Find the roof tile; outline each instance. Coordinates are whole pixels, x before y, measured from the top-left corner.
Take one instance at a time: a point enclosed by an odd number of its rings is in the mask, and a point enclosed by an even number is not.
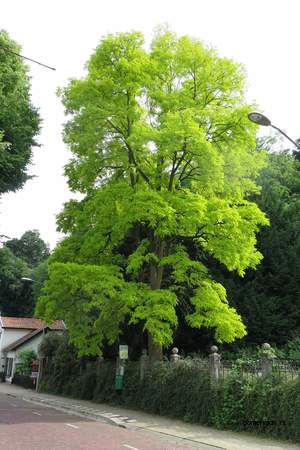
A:
[[[22,329],[35,330],[40,329],[48,325],[45,322],[39,319],[31,318],[5,317],[1,316],[2,326],[4,328],[11,328]],[[58,320],[49,325],[50,330],[65,330],[66,328],[62,320]]]

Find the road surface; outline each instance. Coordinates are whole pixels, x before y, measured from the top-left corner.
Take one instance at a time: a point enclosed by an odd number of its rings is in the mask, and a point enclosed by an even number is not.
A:
[[[49,407],[37,405],[11,396],[0,394],[0,437],[1,449],[10,450],[75,450],[79,449],[90,450],[169,450],[189,450],[198,449],[213,450],[217,448],[206,445],[199,445],[182,440],[164,436],[154,433],[132,429],[125,429],[103,422],[95,421],[58,411]]]

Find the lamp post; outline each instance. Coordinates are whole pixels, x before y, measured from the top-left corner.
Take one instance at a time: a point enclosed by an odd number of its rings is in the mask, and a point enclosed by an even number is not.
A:
[[[269,118],[268,118],[264,115],[258,112],[250,112],[248,115],[249,120],[259,125],[266,126],[270,126],[279,132],[284,136],[291,142],[293,143],[298,150],[300,150],[300,146],[293,140],[284,132],[279,128],[272,124]]]

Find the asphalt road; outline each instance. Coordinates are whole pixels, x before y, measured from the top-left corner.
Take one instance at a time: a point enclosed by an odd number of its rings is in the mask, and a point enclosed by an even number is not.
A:
[[[125,429],[103,422],[95,421],[64,413],[48,407],[36,405],[14,397],[0,394],[0,441],[1,449],[10,450],[74,450],[81,449],[92,450],[96,449],[111,450],[168,450],[209,449],[209,446],[189,444],[182,440],[158,435],[154,433],[132,429]]]

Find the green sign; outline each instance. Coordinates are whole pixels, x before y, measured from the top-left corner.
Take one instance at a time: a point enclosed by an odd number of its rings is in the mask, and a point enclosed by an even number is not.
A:
[[[116,375],[115,382],[115,389],[118,390],[122,390],[123,386],[123,382],[124,378],[123,375]]]

